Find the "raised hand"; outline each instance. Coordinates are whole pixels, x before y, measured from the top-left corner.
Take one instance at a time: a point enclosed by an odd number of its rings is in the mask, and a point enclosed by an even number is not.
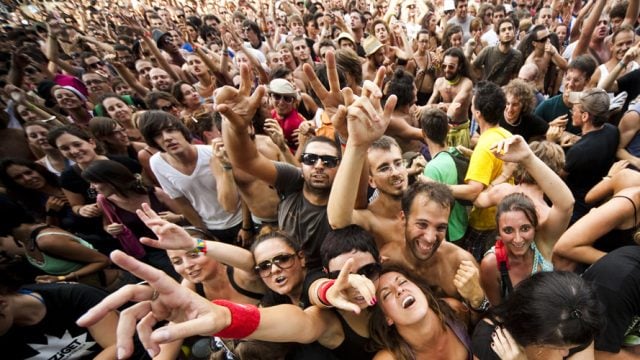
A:
[[[340,88],[339,79],[335,59],[334,51],[328,51],[326,55],[326,68],[329,85],[329,90],[327,90],[317,77],[312,66],[308,64],[303,64],[303,70],[311,87],[317,96],[321,101],[324,110],[331,119],[336,112],[337,112],[340,105],[346,105],[342,90]]]
[[[189,235],[183,228],[164,219],[152,209],[147,203],[143,203],[141,209],[135,210],[138,216],[154,233],[158,238],[157,240],[144,237],[140,237],[140,242],[148,246],[168,250],[193,250],[196,246],[196,240]]]
[[[527,358],[523,348],[518,345],[509,332],[505,328],[501,327],[496,327],[491,345],[492,350],[496,353],[501,360],[526,360]]]
[[[239,89],[229,86],[225,86],[216,92],[215,97],[215,110],[220,112],[233,126],[239,129],[246,130],[251,123],[253,117],[261,104],[261,100],[265,93],[265,88],[260,86],[251,94],[252,81],[251,80],[251,72],[249,68],[246,64],[241,64],[241,81]]]
[[[264,129],[267,134],[275,144],[279,147],[284,147],[286,144],[283,131],[277,120],[270,118],[266,118],[264,124]]]
[[[479,269],[469,260],[463,260],[460,265],[454,277],[453,283],[460,295],[470,303],[481,303],[484,298],[484,292],[480,284],[480,280]]]
[[[391,119],[391,115],[398,99],[394,94],[388,98],[383,111],[381,107],[380,100],[382,95],[381,90],[377,89],[372,92],[371,97],[362,96],[347,108],[347,123],[349,136],[348,143],[354,146],[368,145],[383,135],[387,128]]]
[[[535,156],[524,139],[520,135],[516,135],[499,142],[490,148],[494,155],[504,161],[511,162],[522,162],[531,156]]]
[[[360,306],[352,301],[352,297],[362,296],[364,301],[370,305],[374,305],[377,301],[375,297],[375,286],[372,281],[363,275],[353,274],[351,273],[354,261],[353,259],[349,259],[343,266],[334,284],[327,290],[326,297],[327,301],[333,306],[339,309],[352,312],[359,314],[361,310]],[[349,295],[354,293],[354,296]]]
[[[117,329],[117,356],[121,359],[129,357],[133,351],[133,334],[137,333],[144,347],[152,357],[160,352],[159,344],[196,335],[209,336],[228,326],[229,311],[212,303],[178,283],[162,271],[141,262],[117,249],[110,256],[115,264],[136,276],[147,281],[149,286],[143,285],[126,285],[104,299],[77,320],[77,325],[85,327],[95,324],[111,311],[115,311],[128,302],[138,303],[121,312]],[[175,323],[152,330],[158,321],[168,320]]]

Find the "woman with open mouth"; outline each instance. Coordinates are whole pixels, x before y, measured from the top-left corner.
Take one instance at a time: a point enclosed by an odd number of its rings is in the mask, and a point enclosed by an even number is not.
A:
[[[406,269],[399,266],[392,265],[383,267],[377,286],[376,295],[379,304],[374,308],[369,325],[371,338],[379,351],[374,359],[422,359],[432,358],[457,360],[473,358],[471,350],[471,342],[465,325],[454,309],[459,309],[464,306],[458,301],[453,299],[436,299],[428,286],[423,281],[416,278]]]

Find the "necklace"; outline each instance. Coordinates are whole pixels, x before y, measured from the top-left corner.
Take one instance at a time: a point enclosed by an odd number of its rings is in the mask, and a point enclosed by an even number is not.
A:
[[[461,78],[462,77],[458,76],[452,81],[451,81],[445,78],[446,81],[449,86],[451,87],[455,86],[460,82]]]

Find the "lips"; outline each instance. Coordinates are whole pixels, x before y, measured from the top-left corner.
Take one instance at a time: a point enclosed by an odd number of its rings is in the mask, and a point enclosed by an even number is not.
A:
[[[278,285],[282,286],[283,285],[287,282],[287,277],[283,275],[280,275],[274,278],[274,282]]]

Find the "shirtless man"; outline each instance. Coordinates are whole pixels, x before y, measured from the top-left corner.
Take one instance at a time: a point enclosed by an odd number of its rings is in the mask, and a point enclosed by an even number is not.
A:
[[[294,70],[293,74],[294,78],[299,79],[303,79],[306,89],[310,86],[302,69],[303,64],[307,63],[313,66],[314,64],[313,60],[311,59],[310,50],[307,44],[307,41],[302,37],[295,37],[292,42],[293,51],[293,55],[299,62],[299,66]]]
[[[416,89],[413,78],[411,74],[401,69],[397,69],[390,78],[385,86],[384,93],[386,96],[397,95],[397,103],[391,117],[391,122],[387,131],[386,135],[392,136],[396,138],[403,153],[410,151],[420,152],[423,146],[423,139],[422,134],[416,114],[416,110],[415,106],[417,89]]]
[[[546,73],[548,72],[552,63],[563,71],[566,71],[568,67],[567,61],[560,55],[558,51],[551,43],[549,38],[550,34],[549,30],[543,25],[536,25],[533,30],[533,38],[532,42],[533,50],[531,54],[525,59],[525,64],[532,63],[538,67],[539,71],[535,81],[537,90],[545,93],[545,86],[544,82]]]
[[[450,119],[451,128],[447,137],[447,141],[450,146],[462,145],[469,148],[470,137],[469,128],[470,122],[468,116],[472,96],[473,84],[469,77],[466,60],[462,51],[457,48],[450,48],[445,52],[442,66],[444,71],[444,76],[437,79],[434,85],[434,91],[428,103],[429,106],[438,108],[446,112]]]
[[[349,226],[352,222],[370,229],[376,237],[384,232],[390,236],[380,253],[391,262],[404,264],[428,282],[430,286],[437,288],[442,295],[465,299],[475,309],[481,309],[485,301],[484,292],[480,286],[478,265],[470,254],[455,245],[444,241],[450,212],[454,200],[452,195],[445,185],[431,182],[413,184],[406,193],[402,189],[406,187],[406,171],[397,155],[397,149],[392,146],[386,151],[376,148],[371,149],[370,145],[384,133],[391,118],[391,110],[396,100],[391,96],[383,110],[360,105],[369,101],[368,97],[359,100],[348,108],[348,126],[349,136],[343,156],[343,163],[336,175],[335,186],[331,192],[328,205],[329,224]],[[370,183],[385,189],[381,194],[384,198],[378,203],[374,202],[366,210],[354,211],[355,193],[352,179],[360,175],[366,154],[374,162],[369,167],[372,172]],[[382,227],[391,224],[390,229],[383,230],[372,226]],[[398,233],[404,234],[405,238],[398,242]],[[383,116],[371,116],[370,110]],[[390,209],[382,209],[384,204]]]
[[[362,64],[363,80],[374,80],[376,73],[377,69],[384,65],[386,58],[383,44],[374,36],[370,36],[365,39],[363,45],[365,52],[367,60]]]
[[[435,55],[428,50],[430,36],[428,30],[419,30],[416,40],[418,44],[417,50],[414,54],[414,59],[417,65],[417,71],[415,77],[415,84],[418,91],[417,96],[417,105],[425,105],[429,99],[432,93],[435,79],[435,72],[434,61]]]

